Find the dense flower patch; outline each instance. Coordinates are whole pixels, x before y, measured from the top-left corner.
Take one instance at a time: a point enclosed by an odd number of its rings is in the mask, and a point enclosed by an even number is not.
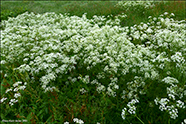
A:
[[[126,10],[132,9],[131,8],[135,10],[140,10],[138,9],[142,8],[146,9],[151,8],[155,6],[154,3],[156,1],[140,1],[142,0],[138,1],[134,0],[135,1],[120,1],[114,6],[120,7]]]
[[[27,75],[26,80],[31,82],[27,82],[22,83],[19,79],[9,88],[2,94],[1,101],[2,104],[8,103],[12,106],[19,101],[15,99],[21,96],[19,90],[24,90],[29,83],[39,82],[44,93],[55,90],[59,93],[64,85],[70,85],[73,83],[81,82],[85,84],[93,86],[98,93],[106,95],[112,98],[120,97],[121,101],[125,101],[124,108],[121,112],[121,118],[126,119],[129,115],[133,115],[137,116],[140,105],[145,104],[149,107],[153,107],[158,106],[160,111],[167,112],[172,119],[178,119],[183,121],[184,117],[178,118],[179,111],[184,112],[186,105],[186,61],[186,46],[185,37],[186,29],[185,21],[176,21],[171,18],[174,14],[165,13],[157,17],[149,17],[149,21],[147,24],[143,23],[129,27],[120,27],[120,19],[128,16],[124,14],[117,16],[112,19],[108,17],[94,16],[93,19],[87,19],[85,14],[81,17],[50,13],[41,14],[27,13],[27,12],[14,18],[10,18],[2,23],[4,28],[1,35],[1,62],[2,68],[1,72],[5,78],[9,73],[9,66],[14,65],[14,71]],[[91,92],[81,87],[80,91],[82,94]],[[12,98],[6,94],[11,92],[15,95]],[[83,123],[82,120],[74,119],[74,122]],[[20,87],[19,84],[25,84]]]

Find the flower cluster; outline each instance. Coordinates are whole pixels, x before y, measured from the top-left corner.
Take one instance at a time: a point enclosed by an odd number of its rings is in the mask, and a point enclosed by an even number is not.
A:
[[[83,120],[76,118],[75,118],[72,120],[76,123],[80,124],[84,124]]]
[[[185,118],[183,123],[182,121],[181,124],[186,124],[186,120]]]
[[[100,16],[94,15],[92,20],[91,18],[89,22],[91,22],[89,23],[95,24],[101,27],[102,26],[106,25],[115,26],[120,26],[121,19],[122,21],[124,19],[128,16],[126,14],[122,13],[118,15],[113,17],[113,15],[108,15],[107,17],[103,16]]]
[[[166,12],[158,17],[149,17],[149,22],[129,27],[120,27],[120,18],[126,18],[125,14],[117,16],[113,20],[106,17],[94,16],[93,19],[87,19],[85,14],[81,17],[52,13],[36,14],[26,12],[14,18],[10,18],[6,21],[2,21],[5,27],[1,34],[1,62],[2,66],[17,64],[15,66],[15,70],[20,72],[29,74],[30,79],[34,82],[39,82],[41,85],[41,89],[45,92],[55,90],[64,84],[68,85],[79,82],[88,85],[95,85],[95,90],[99,93],[103,93],[113,97],[119,96],[123,99],[132,100],[126,105],[129,107],[128,114],[136,114],[136,108],[134,104],[140,101],[140,96],[152,92],[150,86],[165,82],[161,85],[166,85],[167,98],[159,96],[155,100],[156,105],[160,105],[160,110],[165,111],[163,110],[169,111],[171,118],[175,119],[178,114],[177,108],[184,109],[185,105],[184,100],[186,95],[185,84],[184,84],[186,72],[186,60],[185,25],[184,21],[176,21],[170,17],[175,15]],[[6,89],[6,93],[15,90],[14,98],[9,101],[11,105],[17,102],[16,99],[20,97],[18,90],[26,88],[26,84],[22,86],[18,86],[23,83],[18,82],[13,85],[15,88]],[[122,116],[124,120],[127,112],[127,108],[122,109]],[[7,101],[8,97],[3,97],[0,102]],[[85,89],[80,89],[80,93],[86,93]],[[2,72],[6,74],[7,70],[3,68]],[[178,77],[184,77],[182,79]]]
[[[25,83],[27,82],[23,83],[20,81],[16,82],[13,84],[13,87],[11,87],[7,89],[6,88],[5,95],[6,96],[8,97],[4,97],[1,99],[1,103],[5,104],[5,100],[6,101],[10,99],[9,104],[10,105],[12,106],[13,105],[18,102],[18,99],[21,95],[20,90],[24,90],[26,87],[27,83]],[[14,98],[8,98],[12,96],[11,94],[13,94],[13,97]]]
[[[120,7],[124,9],[129,10],[131,8],[137,9],[137,7],[142,7],[146,9],[149,8],[154,7],[154,2],[152,1],[144,1],[138,0],[140,1],[133,0],[135,1],[120,1],[114,6],[119,7]]]
[[[166,77],[161,81],[165,82],[165,83],[170,85],[170,87],[167,87],[167,92],[168,98],[156,98],[154,101],[156,105],[160,104],[159,109],[162,111],[168,111],[170,115],[171,118],[176,119],[178,116],[178,108],[180,108],[185,109],[186,107],[185,103],[183,101],[179,100],[177,100],[177,98],[182,99],[184,96],[183,91],[185,90],[182,88],[177,86],[177,85],[179,82],[178,80],[172,77]]]
[[[140,103],[139,102],[137,99],[133,99],[129,102],[128,103],[127,105],[129,109],[128,110],[128,112],[127,110],[127,108],[122,109],[122,114],[121,115],[123,119],[125,119],[127,114],[127,112],[129,113],[132,114],[136,114],[136,109],[137,109],[135,105],[136,103]]]
[[[73,121],[78,124],[84,124],[83,120],[76,118],[74,118]],[[64,122],[64,124],[71,124],[68,122]],[[100,124],[98,121],[96,124]]]
[[[80,91],[82,94],[86,93],[88,91],[83,88],[81,88]]]
[[[182,108],[184,109],[185,108],[184,104],[185,103],[179,100],[177,102],[176,106],[174,105],[169,105],[170,100],[166,98],[160,98],[162,99],[156,98],[154,101],[156,105],[160,104],[159,109],[162,111],[168,111],[168,113],[169,113],[171,118],[176,119],[178,116],[178,109],[175,107]]]
[[[12,18],[5,22],[6,26],[2,33],[2,56],[6,58],[6,62],[13,63],[16,56],[16,60],[23,63],[18,67],[16,69],[23,73],[25,72],[29,72],[33,78],[36,76],[40,77],[40,81],[43,89],[50,89],[50,82],[54,82],[58,78],[57,75],[61,75],[62,77],[68,73],[74,70],[79,70],[85,68],[90,72],[95,68],[99,66],[99,68],[104,70],[101,72],[97,72],[96,76],[98,80],[105,79],[106,75],[114,75],[121,71],[122,76],[129,72],[129,69],[137,66],[142,67],[139,71],[139,73],[143,73],[148,70],[150,71],[154,70],[152,66],[147,60],[142,59],[146,53],[153,57],[152,52],[145,48],[141,46],[135,48],[134,44],[130,42],[127,38],[126,28],[122,28],[118,26],[111,26],[107,25],[100,27],[96,24],[92,24],[91,21],[85,18],[84,14],[82,19],[80,17],[64,15],[52,13],[46,13],[42,15],[36,14],[38,15],[25,13],[14,18]],[[72,78],[75,83],[74,78],[78,78],[72,72],[68,79]],[[8,35],[13,33],[15,35],[13,39]],[[25,21],[26,19],[31,17],[30,21]],[[43,19],[45,17],[46,21],[38,21]],[[18,30],[15,34],[14,29]],[[24,37],[20,37],[20,36],[24,34]],[[17,48],[21,46],[21,50]],[[16,20],[22,20],[18,22]],[[11,50],[8,48],[13,48]]]
[[[129,92],[127,96],[129,99],[134,99],[132,98],[138,99],[139,98],[138,95],[141,94],[146,94],[144,90],[145,83],[142,78],[142,77],[135,76],[133,81],[127,83],[127,87],[128,85],[127,90],[128,88]]]

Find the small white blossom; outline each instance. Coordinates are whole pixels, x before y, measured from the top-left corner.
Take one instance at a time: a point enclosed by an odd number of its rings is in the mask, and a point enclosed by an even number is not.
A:
[[[176,83],[176,85],[179,81],[175,78],[171,77],[167,76],[169,77],[164,78],[162,81],[168,84],[171,84],[172,85]]]
[[[121,115],[124,121],[126,117],[126,114],[127,108],[123,108],[125,109],[122,109],[122,111]]]
[[[8,98],[5,97],[4,99],[4,96],[1,100],[1,104],[2,103]]]
[[[15,93],[14,96],[16,98],[20,97],[22,95],[19,93]]]
[[[13,92],[14,91],[15,92],[19,90],[18,88],[14,88]]]
[[[23,90],[27,87],[23,85],[24,86],[19,86],[19,88],[17,89]]]
[[[68,122],[64,122],[64,124],[71,124]]]
[[[105,91],[106,89],[104,85],[99,84],[96,89],[97,92],[100,93]]]
[[[129,107],[128,112],[131,114],[135,114],[136,112],[137,107],[133,105],[137,104],[135,103],[139,103],[140,102],[136,99],[133,99],[126,105]]]
[[[185,108],[184,104],[185,103],[180,100],[178,100],[176,106],[177,104],[177,107],[181,108]]]
[[[80,124],[84,124],[83,120],[76,118],[75,118],[72,120],[76,123]]]
[[[164,15],[168,15],[168,12],[165,12]]]
[[[86,93],[88,91],[83,88],[81,88],[80,91],[82,94]]]
[[[7,89],[5,93],[9,93],[7,92],[12,91],[12,88],[8,89]]]
[[[17,82],[12,85],[15,87],[16,87],[20,84],[22,84],[22,82],[20,81]]]
[[[17,103],[19,101],[15,99],[11,99],[9,103],[11,106],[15,104],[13,103]]]

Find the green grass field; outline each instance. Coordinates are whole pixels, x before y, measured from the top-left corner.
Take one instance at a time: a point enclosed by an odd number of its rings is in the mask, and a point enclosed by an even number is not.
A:
[[[120,3],[117,1],[29,1],[22,1],[1,1],[1,72],[1,115],[0,120],[2,124],[11,123],[55,124],[72,124],[76,123],[83,124],[167,124],[186,124],[186,52],[185,31],[186,27],[185,12],[185,1],[154,2],[152,3],[136,2],[132,3],[131,1]]]
[[[82,14],[87,13],[87,18],[91,18],[95,15],[104,15],[106,16],[111,14],[115,16],[124,12],[128,15],[127,20],[126,19],[124,24],[123,22],[122,25],[129,26],[136,24],[138,24],[143,21],[143,22],[147,22],[149,16],[158,16],[164,12],[174,13],[177,16],[173,17],[177,20],[184,20],[185,18],[185,2],[183,1],[172,1],[165,4],[163,3],[165,2],[158,1],[156,6],[149,10],[143,9],[139,11],[135,11],[132,9],[127,11],[120,8],[114,7],[115,4],[117,4],[117,1],[72,1],[68,2],[66,1],[22,1],[18,2],[14,1],[15,2],[7,1],[1,1],[1,19],[7,19],[8,16],[12,16],[14,17],[26,11],[31,12],[38,13],[53,12],[65,14],[63,13],[69,13],[72,15],[82,16]]]

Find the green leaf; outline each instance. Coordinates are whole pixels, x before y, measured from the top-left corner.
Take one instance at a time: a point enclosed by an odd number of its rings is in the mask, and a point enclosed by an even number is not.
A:
[[[4,79],[0,82],[2,82],[1,86],[1,94],[4,94],[6,89],[4,88],[6,87],[2,86],[3,85],[5,85],[4,80]]]
[[[21,112],[21,109],[25,106],[22,104],[19,108],[19,112]]]
[[[49,122],[52,117],[52,114],[47,120],[46,122],[49,123]]]
[[[45,112],[48,113],[48,108],[45,108]]]
[[[32,117],[32,112],[30,112],[28,116],[27,115],[26,120],[29,120],[29,122]]]
[[[1,115],[1,119],[5,119],[5,116],[2,112]]]
[[[43,114],[43,109],[42,111],[41,109],[37,115],[38,117],[42,112]]]

